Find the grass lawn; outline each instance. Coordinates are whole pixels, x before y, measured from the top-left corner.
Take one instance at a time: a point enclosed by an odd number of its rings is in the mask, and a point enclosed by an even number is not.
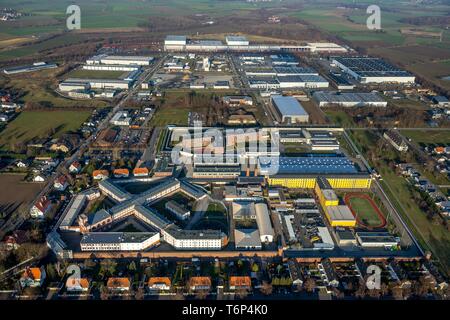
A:
[[[450,130],[401,130],[401,133],[406,137],[411,139],[418,144],[434,144],[438,145],[441,144],[450,144]]]
[[[356,214],[358,219],[363,222],[364,226],[373,227],[380,225],[382,222],[378,215],[376,211],[368,200],[361,198],[354,197],[350,199],[350,207],[354,210]]]
[[[450,233],[442,224],[436,225],[431,222],[420,208],[412,197],[409,184],[406,179],[398,175],[383,161],[379,161],[375,167],[382,177],[381,185],[397,210],[420,244],[423,249],[431,251],[434,257],[441,266],[443,271],[450,275]],[[353,140],[365,154],[367,150],[367,146],[374,145],[377,141],[377,137],[367,131],[354,131],[349,133]]]
[[[351,117],[348,115],[343,111],[329,110],[325,109],[324,111],[329,120],[333,123],[339,125],[343,127],[353,127],[356,125],[355,124]]]
[[[104,101],[92,99],[93,100],[84,100],[82,101],[65,98],[57,94],[54,90],[58,86],[58,81],[56,78],[57,72],[62,71],[58,67],[57,69],[45,70],[42,71],[18,75],[0,78],[0,86],[11,87],[22,93],[19,99],[20,104],[30,102],[43,104],[45,103],[50,104],[56,107],[72,107],[77,106],[101,108],[109,105]]]
[[[161,106],[157,111],[151,120],[151,125],[158,127],[163,127],[170,124],[177,125],[188,125],[188,115],[191,109],[185,108],[178,108],[166,106]]]
[[[219,229],[224,232],[228,234],[228,221],[227,217],[226,208],[222,204],[213,202],[210,203],[204,216],[200,221],[198,221],[194,227],[194,229],[211,229],[215,230]]]
[[[0,132],[0,148],[3,150],[9,150],[11,145],[21,143],[25,143],[36,137],[39,138],[51,136],[56,137],[68,132],[77,130],[83,122],[87,120],[91,113],[87,111],[56,111],[52,112],[36,111],[23,111],[18,117],[8,124],[4,131]]]

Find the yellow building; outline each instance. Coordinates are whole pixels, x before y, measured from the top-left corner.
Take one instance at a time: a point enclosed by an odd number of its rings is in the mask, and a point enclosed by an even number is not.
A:
[[[329,222],[332,227],[356,227],[356,219],[352,213],[349,207],[345,205],[338,205],[336,206],[329,206],[324,209],[327,218]]]
[[[269,186],[278,186],[293,189],[314,189],[316,185],[316,176],[303,176],[299,175],[295,176],[273,176],[267,178],[267,182]],[[372,181],[369,175],[357,175],[353,176],[347,175],[349,176],[330,176],[326,178],[330,185],[334,189],[369,189]]]
[[[320,176],[317,179],[315,187],[315,191],[321,205],[324,210],[328,206],[336,206],[339,204],[339,200],[336,194],[328,181],[325,177]]]

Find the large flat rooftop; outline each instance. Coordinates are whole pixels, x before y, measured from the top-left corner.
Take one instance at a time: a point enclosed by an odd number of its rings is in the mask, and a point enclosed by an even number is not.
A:
[[[282,157],[278,158],[266,157],[260,157],[258,163],[261,173],[265,174],[273,169],[277,169],[277,174],[355,174],[359,172],[351,160],[345,157],[339,156],[328,156],[312,156],[290,157]]]
[[[308,114],[298,100],[293,97],[289,96],[285,96],[275,95],[276,96],[272,96],[272,100],[281,114],[284,116],[307,116]]]

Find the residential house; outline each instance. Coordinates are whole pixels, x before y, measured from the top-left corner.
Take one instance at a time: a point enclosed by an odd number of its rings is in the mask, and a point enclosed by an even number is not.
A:
[[[194,292],[199,291],[209,291],[211,288],[211,278],[209,277],[195,276],[197,277],[191,277],[189,282],[189,286],[190,290]]]
[[[323,259],[319,265],[318,264],[318,268],[322,276],[322,278],[326,284],[332,287],[338,287],[339,285],[339,281],[337,277],[336,273],[330,260],[328,259]]]
[[[120,168],[122,169],[115,169],[113,172],[114,177],[117,178],[125,178],[129,177],[129,170],[124,168]]]
[[[169,277],[150,277],[149,281],[148,282],[148,289],[154,291],[169,291],[171,288],[171,281]]]
[[[29,238],[27,232],[23,230],[16,230],[10,235],[5,237],[4,241],[6,250],[14,250],[18,249],[21,245],[29,240]]]
[[[68,185],[67,177],[63,175],[62,175],[55,179],[55,180],[53,185],[55,190],[59,191],[63,191],[67,188],[69,184]]]
[[[87,278],[83,278],[77,279],[69,277],[66,281],[66,290],[69,292],[88,292],[89,290],[90,283],[88,279]]]
[[[107,286],[108,290],[116,292],[120,292],[129,291],[131,287],[131,283],[129,278],[121,277],[110,277],[107,282]]]
[[[133,170],[133,174],[135,177],[139,177],[148,176],[149,174],[149,170],[147,168],[143,167],[141,168],[136,168]]]
[[[77,161],[74,161],[69,167],[69,169],[68,167],[70,173],[75,173],[75,174],[80,172],[81,168],[81,164]]]
[[[295,286],[302,286],[304,281],[303,275],[299,267],[298,263],[294,260],[293,261],[292,259],[288,261],[288,268],[290,276],[292,281],[292,285]]]
[[[16,167],[21,168],[25,168],[29,167],[29,166],[31,163],[31,161],[27,160],[19,160],[15,163]]]
[[[42,174],[38,174],[33,177],[33,182],[45,182],[45,176]]]
[[[44,267],[43,266],[40,268],[35,267],[27,268],[26,268],[19,281],[22,288],[31,287],[41,287],[44,282],[46,275]]]
[[[108,170],[94,170],[92,174],[94,180],[101,180],[105,179],[109,177],[109,173]]]
[[[51,207],[51,201],[44,196],[45,197],[40,198],[32,207],[30,210],[30,214],[32,218],[42,218],[47,214]]]
[[[229,289],[232,290],[247,290],[247,291],[251,290],[251,278],[248,276],[231,276],[229,279]]]

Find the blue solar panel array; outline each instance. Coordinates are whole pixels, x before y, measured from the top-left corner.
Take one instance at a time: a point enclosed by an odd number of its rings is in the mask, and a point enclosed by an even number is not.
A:
[[[273,158],[260,158],[260,172],[269,171],[271,167],[278,166],[278,174],[354,174],[358,172],[352,161],[345,157],[329,156],[321,156],[317,157],[306,156],[302,157],[280,157],[279,159]]]

